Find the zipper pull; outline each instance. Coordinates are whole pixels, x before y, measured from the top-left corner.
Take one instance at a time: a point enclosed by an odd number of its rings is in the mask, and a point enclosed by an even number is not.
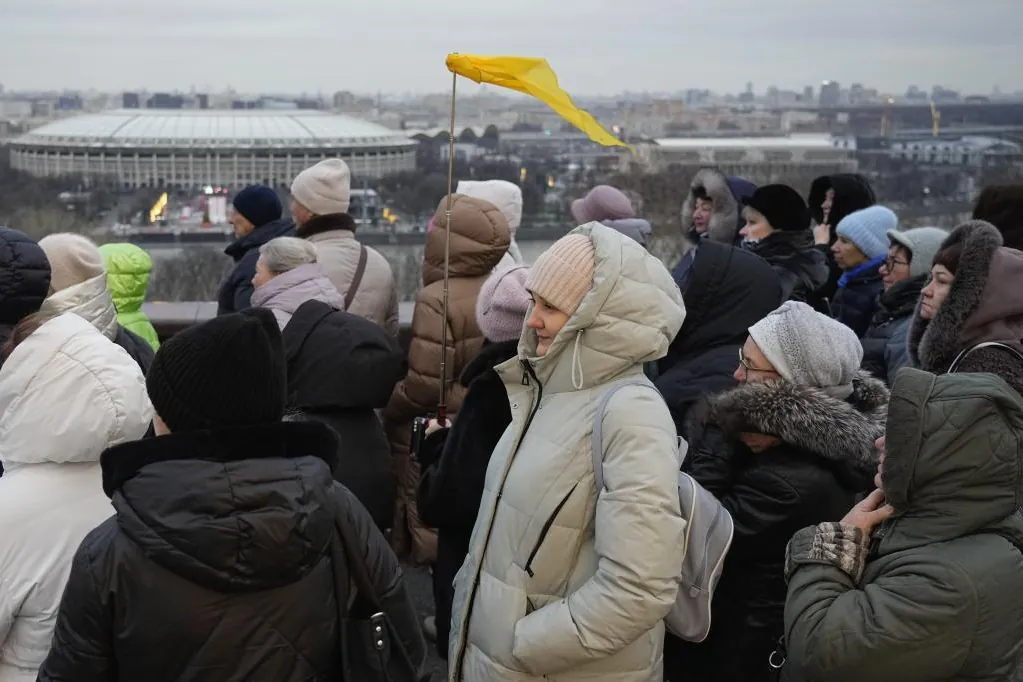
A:
[[[526,386],[530,386],[529,371],[529,366],[528,361],[522,359],[521,363],[523,367],[523,375],[521,385]]]

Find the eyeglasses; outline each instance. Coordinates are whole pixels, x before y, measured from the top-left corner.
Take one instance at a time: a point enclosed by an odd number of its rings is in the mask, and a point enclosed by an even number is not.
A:
[[[740,364],[748,371],[760,372],[764,373],[777,374],[777,370],[757,367],[751,364],[745,357],[742,346],[740,347],[738,352]]]
[[[893,271],[896,266],[905,266],[907,267],[911,264],[907,261],[899,260],[891,257],[887,257],[882,263],[888,271]]]

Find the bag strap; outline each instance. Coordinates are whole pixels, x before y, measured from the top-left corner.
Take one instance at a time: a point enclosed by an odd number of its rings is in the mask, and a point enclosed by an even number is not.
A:
[[[948,369],[947,373],[955,373],[960,365],[969,355],[978,350],[986,348],[997,348],[1008,352],[1016,357],[1020,362],[1023,362],[1023,353],[1009,345],[1001,342],[992,341],[977,344],[960,352],[953,361]]]
[[[603,447],[602,424],[607,405],[618,390],[627,386],[639,386],[648,387],[656,391],[656,389],[649,381],[640,379],[627,379],[612,384],[600,397],[594,414],[593,427],[591,437],[591,454],[596,488],[598,495],[605,488],[602,471]]]
[[[374,612],[382,611],[380,599],[375,590],[364,563],[361,559],[362,555],[359,544],[352,535],[352,531],[339,515],[335,521],[335,527],[341,550],[345,556],[340,558],[333,555],[335,561],[343,561],[348,568],[350,576],[355,586],[356,594],[368,603]]]
[[[368,256],[367,248],[363,245],[360,245],[360,254],[357,266],[351,283],[344,299],[345,311],[349,310],[362,281],[365,272]]]

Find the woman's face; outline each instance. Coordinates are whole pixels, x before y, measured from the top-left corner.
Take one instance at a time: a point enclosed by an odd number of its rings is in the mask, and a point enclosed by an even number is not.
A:
[[[851,270],[868,260],[865,254],[852,242],[843,236],[839,236],[831,248],[836,263],[841,269],[846,271]]]
[[[695,203],[693,214],[693,224],[698,233],[703,234],[708,230],[713,204],[710,199],[702,198],[698,198]]]
[[[755,383],[779,380],[781,376],[774,367],[767,359],[752,338],[748,337],[744,345],[739,350],[739,364],[733,375],[738,383]]]
[[[275,276],[267,267],[262,257],[260,257],[257,262],[255,275],[252,280],[253,287],[257,288],[272,280]]]
[[[829,188],[826,192],[825,197],[821,205],[824,224],[829,224],[829,215],[833,206],[835,195],[835,190]]]
[[[744,237],[747,241],[755,242],[759,242],[771,235],[775,231],[765,217],[758,211],[749,207],[745,207],[743,214],[746,220],[746,224],[740,231],[740,235]]]
[[[932,268],[930,281],[921,293],[920,317],[925,320],[931,320],[941,306],[948,294],[955,277],[944,265],[936,265]]]
[[[903,247],[898,245],[893,245],[889,250],[887,258],[880,268],[884,289],[887,290],[899,282],[909,279],[910,275],[910,265],[911,255],[909,251]]]
[[[534,303],[531,314],[527,320],[527,326],[535,330],[537,337],[537,346],[536,353],[539,358],[547,354],[554,339],[567,322],[570,315],[552,306],[539,295],[532,293],[531,297]]]

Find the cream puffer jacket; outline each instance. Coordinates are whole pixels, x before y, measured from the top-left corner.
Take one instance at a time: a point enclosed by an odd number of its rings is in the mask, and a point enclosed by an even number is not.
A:
[[[494,450],[468,556],[456,580],[449,654],[450,679],[471,682],[583,681],[658,682],[662,679],[663,619],[677,595],[684,526],[677,493],[678,451],[675,427],[666,405],[652,389],[626,386],[615,394],[605,411],[603,469],[606,489],[596,495],[589,442],[596,403],[611,381],[642,376],[642,363],[662,357],[685,318],[681,294],[665,267],[634,241],[599,223],[590,223],[574,230],[591,237],[597,254],[593,286],[543,358],[535,357],[536,335],[532,329],[524,329],[517,358],[497,367],[508,392],[513,421]]]

